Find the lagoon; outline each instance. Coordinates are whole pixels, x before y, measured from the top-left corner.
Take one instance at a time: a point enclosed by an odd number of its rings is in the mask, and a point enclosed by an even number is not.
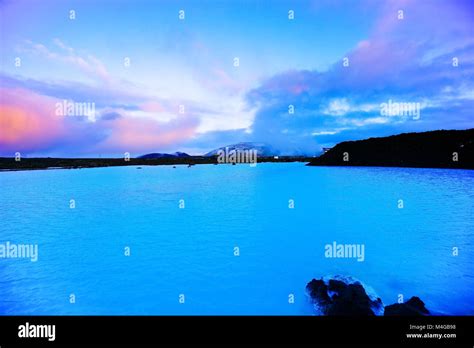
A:
[[[355,277],[371,288],[387,305],[397,302],[400,294],[407,300],[412,296],[419,296],[432,313],[443,315],[474,315],[474,170],[354,167],[308,167],[301,163],[259,163],[253,167],[249,165],[143,166],[140,171],[133,166],[66,170],[39,170],[0,173],[0,243],[38,245],[38,262],[17,258],[0,258],[0,315],[100,314],[229,315],[312,315],[314,311],[306,295],[305,286],[313,278],[336,275]],[[332,243],[364,246],[364,260],[325,257],[325,246]],[[70,209],[71,198],[76,208]]]

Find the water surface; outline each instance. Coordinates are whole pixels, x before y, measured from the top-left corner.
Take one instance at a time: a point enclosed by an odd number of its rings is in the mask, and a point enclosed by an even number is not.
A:
[[[313,312],[305,293],[305,286],[312,278],[338,274],[357,278],[374,289],[386,305],[397,302],[399,293],[406,297],[419,296],[431,311],[438,314],[457,315],[474,314],[474,172],[465,170],[335,167],[308,167],[301,163],[260,163],[256,167],[221,165],[176,166],[121,167],[68,170],[49,170],[0,173],[0,243],[38,243],[40,256],[37,262],[24,259],[0,259],[0,313],[13,315],[28,314],[274,314],[307,315]],[[331,242],[365,244],[365,260],[324,258],[324,245]],[[76,304],[69,303],[70,293],[76,296]],[[70,199],[75,199],[76,209],[70,209]],[[127,245],[132,253],[128,257],[123,254]],[[294,294],[295,303],[289,303],[288,294]],[[453,256],[453,247],[459,248],[459,256]],[[184,294],[186,303],[180,304],[179,295]],[[289,200],[294,200],[294,209],[289,209]],[[239,248],[240,256],[234,256],[235,247]],[[185,209],[180,209],[180,200],[184,200]],[[398,208],[400,198],[405,207]]]

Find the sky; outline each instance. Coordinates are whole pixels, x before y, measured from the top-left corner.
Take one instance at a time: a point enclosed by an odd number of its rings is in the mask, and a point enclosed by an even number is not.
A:
[[[234,0],[173,1],[125,0],[0,0],[0,156],[14,156],[17,151],[23,156],[80,157],[122,157],[126,151],[133,157],[152,152],[185,152],[198,155],[219,147],[240,142],[266,143],[283,154],[318,155],[323,147],[330,147],[342,141],[403,133],[445,129],[474,128],[474,2],[467,0]],[[410,102],[410,112],[384,113],[382,105]]]

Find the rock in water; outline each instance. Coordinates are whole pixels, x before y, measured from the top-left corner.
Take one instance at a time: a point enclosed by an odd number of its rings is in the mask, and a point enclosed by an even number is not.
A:
[[[307,284],[307,289],[312,300],[319,310],[323,315],[334,316],[344,315],[349,316],[371,316],[376,315],[375,311],[379,312],[383,305],[380,298],[372,299],[369,297],[361,283],[357,281],[352,283],[338,279],[330,279],[327,283],[322,279],[318,280],[314,279]]]
[[[424,302],[420,298],[416,297],[411,297],[407,302],[400,304],[393,304],[385,307],[384,316],[421,316],[430,315],[430,313],[425,307]]]
[[[323,279],[319,280],[314,279],[308,283],[306,287],[309,293],[312,300],[321,308],[323,308],[329,305],[331,301],[328,295],[328,288],[324,281],[322,280]]]

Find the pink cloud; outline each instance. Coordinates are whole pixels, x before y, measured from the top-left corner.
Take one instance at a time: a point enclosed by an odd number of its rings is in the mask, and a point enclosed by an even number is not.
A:
[[[132,152],[138,153],[149,151],[155,151],[173,146],[178,143],[189,139],[195,134],[198,124],[197,119],[191,117],[181,118],[165,123],[146,118],[130,117],[121,117],[108,124],[111,134],[106,140],[100,143],[96,147],[98,151],[109,151]]]
[[[244,89],[244,84],[231,77],[228,72],[221,68],[216,68],[212,71],[214,79],[211,84],[212,84],[214,88],[219,89],[224,88],[234,92],[238,92]]]
[[[44,149],[51,145],[57,138],[65,135],[66,130],[62,121],[55,113],[55,104],[57,100],[53,98],[42,96],[28,90],[19,88],[12,89],[0,88],[1,99],[0,108],[0,150],[7,153],[12,152],[29,150],[34,148],[39,150]]]
[[[57,153],[62,151],[68,156],[104,153],[119,155],[124,152],[130,152],[136,154],[149,151],[155,151],[165,148],[174,148],[178,143],[189,139],[195,134],[198,124],[198,119],[190,115],[184,115],[168,122],[161,122],[149,118],[135,117],[125,114],[118,118],[94,122],[90,122],[81,117],[56,115],[56,105],[63,102],[57,99],[41,95],[24,88],[0,88],[0,155],[13,156],[15,152],[27,153]],[[154,110],[160,110],[161,106],[155,102],[147,106]]]
[[[451,40],[458,36],[466,37],[469,34],[473,34],[472,20],[474,19],[472,1],[468,0],[438,1],[396,0],[389,0],[384,3],[383,14],[376,23],[373,32],[373,36],[380,38],[391,36],[402,36],[411,40],[436,39],[438,43]],[[403,11],[403,19],[399,18],[399,11]]]
[[[385,2],[382,14],[375,24],[369,39],[360,41],[357,46],[346,55],[350,60],[350,67],[346,70],[339,61],[335,66],[340,73],[341,83],[357,81],[368,86],[377,87],[384,81],[390,81],[398,78],[406,73],[405,81],[412,80],[413,71],[423,64],[426,57],[435,58],[463,48],[473,43],[474,27],[472,23],[472,18],[465,14],[469,12],[467,2],[457,1],[449,2],[424,2],[409,0],[390,0]]]
[[[157,112],[159,113],[164,112],[166,111],[164,106],[160,103],[155,101],[152,101],[144,103],[140,106],[141,110],[148,112]]]

